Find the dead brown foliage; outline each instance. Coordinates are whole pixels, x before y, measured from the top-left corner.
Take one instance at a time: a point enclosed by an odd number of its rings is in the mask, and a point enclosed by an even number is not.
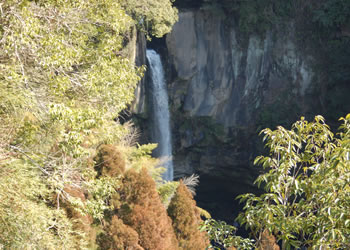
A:
[[[199,211],[196,206],[196,204],[190,192],[184,184],[180,182],[175,194],[170,203],[168,209],[168,213],[172,220],[173,227],[180,245],[181,249],[190,250],[206,249],[209,244],[209,242],[205,232],[200,232],[198,228],[201,220]]]
[[[86,201],[86,198],[82,189],[68,185],[64,188],[64,192],[66,197],[62,196],[59,198],[60,205],[66,212],[68,218],[72,219],[74,229],[75,229],[84,233],[89,240],[90,244],[94,244],[96,236],[96,232],[92,226],[93,220],[93,219],[90,215],[79,212],[70,202],[67,196],[69,196],[73,198],[77,198],[84,202]]]
[[[94,159],[96,163],[95,166],[96,171],[98,172],[98,176],[106,176],[115,177],[121,174],[125,171],[125,166],[126,164],[125,159],[123,155],[115,146],[111,145],[102,145],[99,149],[98,153]]]
[[[122,200],[126,202],[121,208],[118,213],[125,223],[134,229],[138,233],[140,240],[140,244],[144,249],[151,250],[169,250],[178,249],[178,243],[172,227],[170,218],[169,218],[157,192],[155,182],[148,174],[146,169],[143,169],[140,173],[130,170],[125,173],[121,193]]]
[[[281,248],[276,244],[276,240],[274,236],[275,235],[270,234],[268,230],[265,229],[261,234],[260,239],[260,241],[258,249],[261,250],[278,250]]]
[[[110,248],[108,249],[122,250],[126,249],[135,250],[142,250],[145,248],[143,248],[138,244],[139,240],[139,238],[138,234],[134,229],[129,226],[125,225],[121,219],[119,219],[116,215],[112,217],[112,219],[111,224],[109,228],[109,233],[112,240],[112,244]]]

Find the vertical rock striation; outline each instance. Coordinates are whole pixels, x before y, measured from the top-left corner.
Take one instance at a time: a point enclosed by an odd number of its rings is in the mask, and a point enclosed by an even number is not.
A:
[[[255,191],[252,184],[258,173],[252,163],[257,152],[262,150],[258,133],[262,128],[270,126],[285,125],[302,115],[313,114],[320,107],[318,97],[312,94],[312,83],[317,77],[312,68],[315,59],[304,53],[298,46],[292,22],[284,27],[269,31],[263,36],[241,34],[232,22],[228,24],[225,18],[211,11],[197,10],[186,10],[179,13],[179,22],[175,24],[171,33],[166,36],[166,44],[168,56],[169,86],[169,94],[173,124],[175,178],[195,172],[202,176],[197,198],[200,204],[211,211],[215,211],[224,218],[226,211],[229,215],[233,199],[237,194]],[[209,202],[217,203],[209,206]]]
[[[180,13],[179,22],[173,27],[173,31],[166,38],[168,50],[171,62],[174,66],[178,77],[173,83],[173,91],[171,95],[174,100],[183,100],[183,110],[188,112],[189,116],[209,116],[226,127],[244,126],[252,122],[256,111],[261,105],[274,102],[276,98],[276,91],[280,93],[287,89],[292,91],[295,97],[302,98],[310,85],[313,75],[310,65],[311,58],[299,52],[296,46],[294,34],[288,31],[268,32],[264,38],[253,36],[242,38],[233,26],[228,26],[223,18],[211,12],[199,11],[186,11]],[[182,81],[186,81],[186,91],[179,94],[177,84]]]
[[[262,35],[242,33],[233,22],[234,18],[215,13],[215,9],[208,10],[198,9],[185,9],[179,12],[179,21],[175,24],[171,33],[167,35],[163,47],[158,48],[164,58],[170,106],[173,144],[174,174],[176,178],[196,172],[201,175],[201,183],[196,198],[200,206],[211,199],[212,207],[204,205],[207,210],[219,212],[224,220],[225,213],[220,211],[224,206],[229,207],[237,194],[256,191],[252,184],[258,173],[256,168],[252,166],[255,156],[263,151],[261,140],[258,136],[259,131],[267,127],[273,128],[278,125],[288,126],[302,115],[307,117],[325,113],[327,107],[325,86],[323,76],[315,70],[318,63],[310,53],[315,53],[315,47],[311,50],[304,48],[293,20],[272,28]],[[152,46],[159,46],[165,40],[159,40]]]

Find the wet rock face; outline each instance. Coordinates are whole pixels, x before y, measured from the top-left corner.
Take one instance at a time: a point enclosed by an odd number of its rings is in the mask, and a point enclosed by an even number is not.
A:
[[[208,116],[227,127],[244,126],[254,119],[254,112],[262,105],[274,102],[277,94],[287,90],[297,98],[302,98],[310,85],[313,75],[310,65],[311,58],[298,52],[294,40],[293,33],[288,31],[270,32],[263,38],[252,36],[242,42],[234,27],[229,27],[223,18],[210,12],[200,11],[186,11],[180,13],[179,22],[174,26],[173,30],[166,38],[168,51],[171,62],[174,66],[177,73],[177,78],[171,85],[172,89],[170,94],[174,100],[183,100],[183,110],[188,112],[189,116]],[[186,82],[185,91],[183,82]]]

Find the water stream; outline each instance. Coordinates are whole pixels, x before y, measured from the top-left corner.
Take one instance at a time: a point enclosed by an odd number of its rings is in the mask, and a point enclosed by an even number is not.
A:
[[[170,119],[167,88],[166,83],[164,77],[164,73],[163,68],[160,57],[154,50],[146,50],[146,56],[149,63],[151,80],[151,102],[152,104],[150,108],[152,120],[152,141],[159,144],[157,148],[154,152],[156,158],[157,157],[165,159],[164,167],[166,167],[166,171],[163,175],[163,179],[169,181],[173,180],[172,144],[171,139]]]

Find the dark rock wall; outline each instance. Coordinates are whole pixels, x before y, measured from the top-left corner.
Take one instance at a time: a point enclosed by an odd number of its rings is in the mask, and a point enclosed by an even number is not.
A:
[[[135,91],[135,100],[131,108],[133,113],[138,115],[145,114],[147,113],[146,108],[146,86],[145,82],[146,78],[144,76],[138,85]],[[136,38],[135,51],[136,49],[135,57],[135,61],[137,66],[147,65],[146,64],[146,38],[142,33],[138,32],[136,35],[137,39]]]
[[[310,118],[317,114],[324,114],[325,106],[322,80],[315,71],[315,58],[304,50],[298,41],[293,22],[267,31],[265,35],[242,35],[234,24],[215,12],[196,9],[179,11],[179,21],[165,39],[151,44],[161,54],[167,75],[172,122],[175,174],[177,178],[195,173],[201,176],[197,199],[200,205],[212,212],[218,218],[229,220],[235,217],[231,214],[239,209],[234,199],[236,195],[248,192],[258,192],[252,183],[261,170],[252,164],[256,155],[263,152],[263,146],[258,134],[261,129],[278,125],[288,126],[302,115]],[[144,110],[145,96],[138,94],[139,103],[134,107],[140,115]]]
[[[175,66],[177,77],[170,84],[170,94],[176,106],[183,109],[190,116],[209,116],[227,128],[230,127],[245,126],[253,121],[255,112],[261,105],[273,103],[276,99],[276,95],[286,90],[292,95],[299,99],[303,98],[311,83],[314,74],[310,66],[312,57],[298,52],[292,33],[288,31],[268,32],[265,38],[252,36],[242,42],[238,42],[240,38],[235,29],[226,25],[224,20],[214,13],[201,11],[188,11],[180,13],[179,22],[174,26],[173,30],[167,37],[167,46],[171,63]]]
[[[286,115],[291,119],[296,118],[303,112],[308,113],[312,112],[312,108],[303,104],[309,102],[317,106],[319,102],[315,96],[313,101],[308,94],[311,90],[312,81],[317,80],[311,66],[313,61],[311,56],[299,52],[297,47],[292,29],[269,31],[265,37],[253,36],[242,38],[233,25],[228,25],[224,19],[212,12],[196,10],[180,12],[179,22],[173,27],[173,31],[166,36],[166,44],[168,52],[168,61],[174,68],[176,73],[169,80],[169,92],[172,109],[175,140],[175,149],[176,172],[178,176],[194,172],[226,178],[239,179],[239,183],[245,182],[251,183],[254,175],[250,174],[249,166],[253,158],[256,139],[251,138],[261,126],[277,122],[285,122]]]

